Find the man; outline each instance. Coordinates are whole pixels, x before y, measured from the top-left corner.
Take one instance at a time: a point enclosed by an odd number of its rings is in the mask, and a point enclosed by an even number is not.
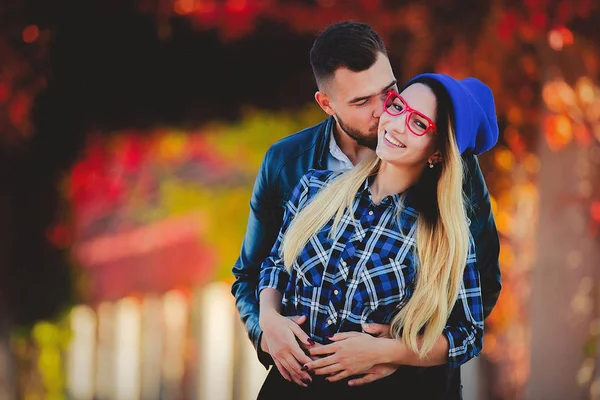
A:
[[[397,84],[382,39],[369,25],[346,21],[331,25],[316,39],[310,52],[310,59],[318,89],[314,99],[329,116],[325,121],[281,140],[270,147],[265,156],[255,183],[248,225],[240,256],[232,271],[236,278],[232,286],[232,293],[236,299],[236,305],[261,362],[266,367],[273,363],[259,325],[259,309],[256,292],[261,264],[268,255],[276,239],[283,217],[283,207],[300,178],[311,168],[336,170],[349,169],[362,160],[373,155],[377,141],[377,127],[388,89],[397,90]],[[481,275],[484,310],[486,318],[496,303],[501,287],[498,259],[499,251],[498,237],[490,205],[488,192],[475,156],[467,154],[464,158],[469,178],[463,188],[474,206],[469,216],[471,223],[470,228],[477,246],[478,268]],[[287,378],[302,386],[310,382],[310,375],[302,370],[302,365],[310,360],[295,340],[287,343],[298,364],[276,367],[287,371]],[[371,381],[391,374],[397,367],[375,366],[371,372]],[[451,374],[449,384],[460,398],[460,378],[458,374]],[[364,328],[369,334],[381,334],[384,327]],[[304,322],[305,317],[299,316],[293,318],[299,325]]]

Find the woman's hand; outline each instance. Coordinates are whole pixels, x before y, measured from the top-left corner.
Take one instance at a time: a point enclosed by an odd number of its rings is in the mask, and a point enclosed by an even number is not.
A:
[[[334,343],[310,349],[309,353],[311,357],[319,356],[323,357],[304,365],[317,375],[330,375],[326,379],[331,382],[335,382],[356,375],[366,374],[364,376],[350,380],[348,385],[361,385],[390,375],[396,371],[399,365],[390,363],[389,353],[392,349],[391,346],[398,345],[395,340],[386,340],[389,336],[389,326],[376,324],[363,325],[363,330],[369,333],[351,332],[339,333],[330,338]]]
[[[275,310],[271,310],[266,312],[261,312],[260,317],[260,325],[263,332],[262,341],[266,347],[267,352],[271,355],[277,368],[283,377],[288,381],[292,381],[301,386],[306,387],[312,380],[308,372],[302,370],[302,366],[308,362],[312,361],[310,357],[305,354],[298,342],[302,343],[305,348],[310,348],[315,344],[312,340],[299,326],[307,320],[305,316],[287,318],[282,316]]]

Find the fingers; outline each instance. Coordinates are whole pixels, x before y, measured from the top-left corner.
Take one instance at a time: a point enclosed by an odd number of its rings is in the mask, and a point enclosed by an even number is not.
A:
[[[307,344],[299,340],[297,341],[300,346],[305,352],[305,353],[311,349],[317,347],[322,346],[324,346],[320,344],[315,342],[309,337],[307,340],[309,344]]]
[[[360,377],[352,379],[348,381],[348,385],[353,386],[358,386],[373,382],[380,379],[388,376],[394,373],[398,368],[398,366],[390,364],[379,364],[366,371],[364,375]]]
[[[342,367],[341,365],[336,363],[336,364],[329,365],[324,367],[315,369],[311,369],[314,374],[317,375],[333,375],[338,374],[343,371],[344,372]]]
[[[390,330],[390,325],[385,324],[369,323],[363,323],[362,326],[363,331],[374,336],[381,337],[391,337]]]
[[[348,381],[348,385],[351,386],[359,386],[376,381],[378,379],[375,375],[371,374],[367,374],[359,378],[352,379]]]
[[[305,348],[311,348],[315,343],[298,325],[294,325],[290,327],[297,340],[300,342],[300,345],[296,342],[292,343],[288,345],[290,351],[300,365],[304,365],[306,363],[311,361],[311,359],[304,351],[300,346],[301,344]]]
[[[299,364],[299,368],[307,363],[312,361],[312,360],[296,343],[296,347],[290,350],[291,353],[295,359],[296,363]]]
[[[306,371],[302,371],[302,367],[305,363],[313,361],[300,346],[310,347],[314,342],[302,329],[297,323],[301,324],[306,321],[306,316],[295,316],[297,317],[283,318],[283,323],[279,322],[270,325],[268,330],[263,330],[263,337],[265,345],[273,359],[278,370],[285,379],[304,387],[312,381],[311,375]]]
[[[275,361],[279,371],[286,380],[291,381],[301,386],[306,387],[309,382],[313,381],[309,373],[301,370],[301,365],[289,354],[285,357],[279,358]],[[282,372],[282,368],[286,373]],[[280,365],[277,365],[278,361]]]
[[[303,365],[308,369],[314,371],[318,370],[337,363],[336,357],[332,355],[332,356],[325,357],[316,359],[306,363]]]
[[[310,374],[307,372],[302,370],[302,366],[308,362],[312,361],[312,359],[306,355],[297,342],[293,341],[283,348],[276,357],[284,362],[284,366],[294,382],[300,385],[304,382],[309,382],[312,380]]]
[[[309,355],[312,356],[322,356],[331,354],[335,353],[338,347],[340,347],[336,344],[334,343],[326,345],[314,346],[309,349]]]
[[[290,327],[297,339],[301,344],[307,348],[309,348],[315,344],[315,343],[302,329],[299,325],[294,325]]]
[[[305,323],[307,318],[305,315],[298,315],[289,317],[288,318],[294,322],[299,326]]]
[[[354,337],[358,335],[361,335],[361,333],[355,332],[343,332],[341,333],[337,333],[330,337],[329,338],[330,340],[334,342],[348,339],[349,338]]]
[[[275,365],[282,376],[283,378],[289,382],[291,381],[291,377],[290,375],[280,362],[278,360],[274,359],[274,361]]]
[[[344,370],[325,378],[328,382],[329,382],[333,383],[341,380],[346,378],[351,375],[350,374],[348,371]]]
[[[310,356],[311,361],[315,361],[321,359],[322,357],[323,356],[313,355],[308,354],[309,358]],[[318,344],[316,345],[314,346],[321,346]]]
[[[288,373],[290,374],[292,381],[301,386],[306,387],[311,381],[312,383],[312,378],[308,372],[309,371],[302,371],[301,366],[295,359],[292,363],[293,367],[291,365],[289,370],[288,368]]]

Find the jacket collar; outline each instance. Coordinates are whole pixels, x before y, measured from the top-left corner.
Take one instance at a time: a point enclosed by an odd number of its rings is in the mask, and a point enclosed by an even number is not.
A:
[[[329,148],[329,144],[332,131],[335,125],[335,119],[331,116],[323,122],[325,123],[320,124],[319,129],[316,136],[316,151],[315,155],[317,165],[316,166],[317,169],[323,170],[327,169],[327,163]]]

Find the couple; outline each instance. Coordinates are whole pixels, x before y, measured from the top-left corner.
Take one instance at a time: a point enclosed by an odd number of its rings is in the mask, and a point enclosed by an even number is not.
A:
[[[318,36],[309,54],[318,88],[315,99],[330,118],[278,142],[268,150],[255,183],[248,226],[240,257],[232,271],[236,278],[232,288],[238,310],[264,366],[274,365],[264,383],[258,399],[282,398],[347,399],[394,393],[408,399],[461,399],[460,365],[481,352],[484,319],[491,311],[500,293],[499,243],[487,190],[475,156],[495,145],[498,135],[493,96],[489,88],[476,79],[457,80],[442,74],[425,74],[415,77],[399,90],[381,37],[367,24],[345,21],[330,26]]]

